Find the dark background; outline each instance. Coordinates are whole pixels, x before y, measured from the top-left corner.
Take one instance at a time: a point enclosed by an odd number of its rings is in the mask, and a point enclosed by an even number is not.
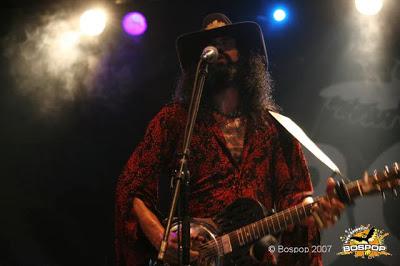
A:
[[[43,42],[41,31],[53,19],[60,19],[67,14],[78,14],[96,1],[10,1],[2,2],[0,34],[2,51],[0,60],[0,265],[113,265],[113,229],[114,191],[117,178],[129,156],[140,139],[148,122],[164,104],[170,101],[179,71],[174,45],[177,35],[200,29],[202,18],[210,12],[223,12],[234,21],[252,20],[258,22],[263,29],[270,62],[269,69],[275,82],[274,97],[285,113],[299,124],[334,160],[350,179],[355,179],[365,170],[371,170],[400,159],[400,82],[400,26],[400,8],[394,0],[386,2],[378,18],[380,35],[371,38],[382,40],[376,51],[368,50],[368,42],[354,42],[354,38],[361,36],[368,31],[368,27],[351,27],[354,16],[354,1],[343,0],[313,1],[129,1],[121,6],[109,1],[100,2],[109,10],[110,20],[104,33],[98,37],[98,43],[80,47],[84,54],[98,59],[97,68],[93,71],[87,61],[79,61],[57,74],[45,73],[38,62],[47,62],[37,48],[28,45]],[[399,202],[389,196],[385,204],[378,198],[369,199],[347,211],[339,224],[324,236],[324,242],[340,249],[339,237],[349,227],[370,223],[390,233],[387,245],[393,256],[370,261],[328,254],[323,258],[330,265],[397,265],[399,261]],[[138,10],[146,15],[149,26],[147,32],[140,38],[128,37],[120,28],[120,18],[128,10]],[[316,191],[322,193],[326,176],[330,172],[307,153]],[[270,13],[276,3],[285,3],[290,10],[288,22],[280,26],[271,22]],[[344,88],[345,95],[324,96],[322,90],[339,91]],[[379,95],[368,95],[369,89],[362,93],[362,88],[376,86]],[[76,85],[68,87],[64,78],[71,73]],[[357,44],[367,49],[365,54],[357,52]],[[23,49],[30,49],[30,57],[24,56]],[[390,99],[398,105],[389,104]]]

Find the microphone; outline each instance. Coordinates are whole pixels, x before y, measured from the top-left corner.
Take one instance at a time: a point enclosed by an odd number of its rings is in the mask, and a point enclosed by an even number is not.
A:
[[[201,59],[207,61],[205,62],[211,63],[215,62],[218,58],[218,51],[216,47],[212,46],[208,46],[204,48],[202,53],[201,55]]]

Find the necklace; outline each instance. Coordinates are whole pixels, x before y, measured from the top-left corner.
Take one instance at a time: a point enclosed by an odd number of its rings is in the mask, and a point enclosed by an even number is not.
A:
[[[227,118],[232,119],[238,118],[242,116],[242,112],[240,110],[236,110],[228,113],[224,112],[219,109],[215,107],[214,106],[214,111],[218,114]]]

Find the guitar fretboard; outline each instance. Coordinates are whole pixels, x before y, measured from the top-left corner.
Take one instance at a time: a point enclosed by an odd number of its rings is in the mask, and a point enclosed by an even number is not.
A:
[[[245,226],[231,232],[227,234],[229,237],[232,245],[237,246],[244,246],[253,242],[267,235],[279,232],[286,229],[291,225],[300,223],[307,217],[311,214],[312,207],[314,203],[310,203],[306,204],[299,204],[285,210],[272,215],[258,221]],[[223,238],[224,236],[220,237]]]
[[[203,245],[202,251],[204,256],[217,256],[220,254],[226,254],[232,252],[234,249],[253,243],[258,240],[267,235],[279,232],[285,230],[290,226],[302,223],[305,218],[311,215],[312,207],[323,197],[316,197],[313,202],[299,204],[282,211],[274,214],[260,220],[247,225],[228,233],[218,237],[214,240]],[[350,199],[357,196],[363,196],[363,192],[361,188],[358,180],[344,185],[345,193]]]

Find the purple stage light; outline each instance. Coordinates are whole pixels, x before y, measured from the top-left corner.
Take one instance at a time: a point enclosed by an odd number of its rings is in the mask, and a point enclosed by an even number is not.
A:
[[[146,19],[141,13],[137,12],[132,12],[125,15],[122,22],[123,29],[130,35],[137,36],[142,34],[145,32],[147,28],[147,24]]]

